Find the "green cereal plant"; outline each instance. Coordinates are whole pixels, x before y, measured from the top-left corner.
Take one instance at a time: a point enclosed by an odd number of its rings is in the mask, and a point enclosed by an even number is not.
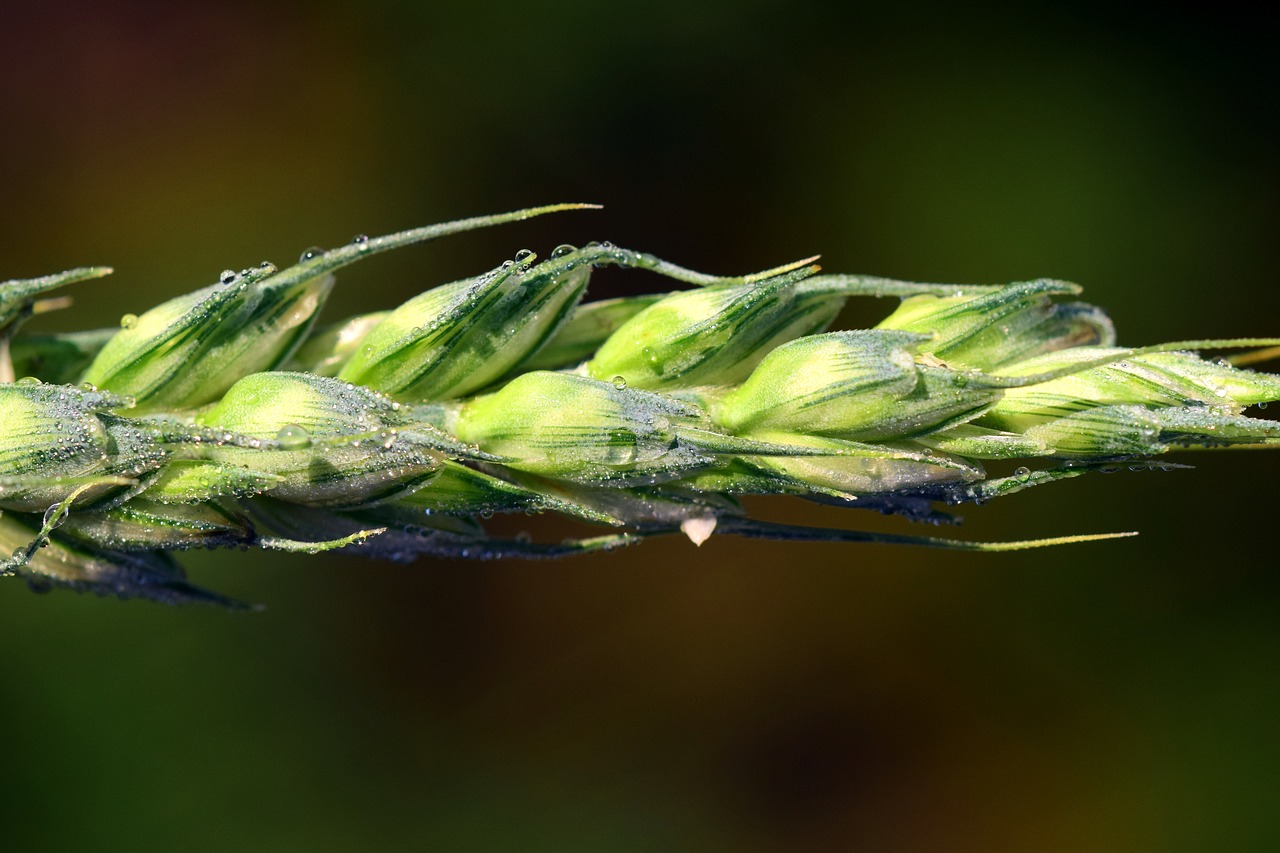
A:
[[[1006,542],[981,542],[774,523],[749,516],[738,499],[747,495],[788,495],[936,523],[953,520],[945,508],[1117,466],[1176,468],[1160,459],[1169,449],[1280,444],[1280,424],[1244,414],[1280,397],[1280,378],[1240,366],[1275,355],[1277,339],[1199,340],[1125,349],[1102,309],[1072,300],[1081,288],[1054,279],[986,286],[909,283],[873,277],[821,274],[813,258],[740,278],[705,275],[608,242],[558,246],[542,260],[525,249],[475,277],[434,287],[399,306],[316,326],[338,270],[372,254],[464,231],[588,205],[556,205],[435,225],[304,254],[295,266],[228,270],[214,283],[104,329],[35,336],[21,332],[25,319],[66,303],[51,291],[111,272],[97,267],[0,284],[0,538],[0,574],[24,578],[34,588],[62,587],[169,602],[237,603],[188,583],[173,553],[188,548],[251,547],[312,553],[337,549],[400,561],[422,556],[543,558],[612,548],[675,532],[699,545],[714,533],[781,539],[895,543],[994,552],[1127,536],[1113,533]],[[496,513],[561,514],[604,531],[555,543],[491,535],[483,523]],[[670,292],[584,302],[593,270],[605,266],[644,270],[666,281]],[[849,297],[898,297],[897,309],[873,329],[827,331]],[[1254,349],[1227,361],[1203,358],[1200,350]]]

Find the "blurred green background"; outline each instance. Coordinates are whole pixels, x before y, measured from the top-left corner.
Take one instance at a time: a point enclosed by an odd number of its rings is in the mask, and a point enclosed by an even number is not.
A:
[[[190,555],[195,580],[269,607],[252,616],[28,591],[19,581],[0,582],[0,832],[11,850],[1171,850],[1274,850],[1280,842],[1280,589],[1272,553],[1276,457],[1228,452],[1194,459],[1197,471],[1087,477],[969,510],[963,536],[996,539],[1137,528],[1138,539],[989,557],[876,547],[670,541],[559,563],[420,562],[411,566],[237,552]],[[519,249],[606,238],[712,272],[743,272],[822,252],[826,268],[924,280],[999,282],[1043,275],[1075,279],[1116,318],[1124,343],[1279,332],[1280,191],[1273,29],[1233,11],[1120,15],[1111,5],[963,9],[903,3],[866,8],[778,3],[371,3],[115,3],[6,6],[0,37],[0,261],[5,278],[105,262],[116,275],[77,290],[75,306],[41,327],[91,328],[212,281],[220,270],[424,223],[547,202],[590,201],[607,205],[375,258],[342,275],[327,317],[391,306],[433,284],[490,267]],[[902,531],[896,521],[766,501],[764,513]],[[637,272],[601,271],[596,295],[644,291],[659,284]],[[874,323],[891,305],[851,305],[848,323]]]

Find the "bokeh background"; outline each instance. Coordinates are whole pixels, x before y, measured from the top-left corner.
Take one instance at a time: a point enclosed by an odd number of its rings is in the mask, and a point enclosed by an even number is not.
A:
[[[1140,538],[1020,554],[983,556],[878,547],[670,541],[551,564],[422,561],[412,566],[234,552],[190,555],[194,580],[268,607],[251,616],[29,591],[15,580],[0,585],[0,826],[7,850],[91,850],[1273,850],[1280,841],[1280,592],[1274,553],[1275,456],[1225,453],[1193,458],[1197,471],[1085,477],[970,511],[961,535],[991,539],[1137,528]],[[966,9],[914,4],[656,3],[232,3],[187,6],[160,2],[8,4],[0,28],[0,276],[19,277],[100,262],[118,270],[43,327],[95,327],[211,281],[218,271],[433,221],[562,200],[604,203],[605,211],[562,215],[372,259],[342,275],[327,317],[391,306],[427,286],[487,268],[521,248],[609,238],[709,272],[743,272],[822,252],[826,268],[924,280],[999,282],[1043,275],[1075,279],[1114,314],[1124,343],[1280,332],[1276,78],[1272,28],[1227,11],[1120,13],[1110,4]],[[905,524],[781,503],[760,511],[896,531]],[[601,271],[596,294],[639,292],[659,284],[635,272]],[[872,323],[892,306],[867,301],[850,307],[846,323]]]

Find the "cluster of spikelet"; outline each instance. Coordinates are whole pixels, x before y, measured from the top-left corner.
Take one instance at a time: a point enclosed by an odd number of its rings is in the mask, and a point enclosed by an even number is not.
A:
[[[1188,341],[1138,349],[1117,348],[1110,319],[1097,307],[1067,300],[1079,287],[1052,279],[996,286],[918,284],[857,276],[823,275],[808,261],[738,278],[711,277],[609,243],[559,247],[542,260],[525,251],[482,275],[430,289],[399,307],[316,328],[335,271],[374,252],[576,206],[561,205],[448,223],[304,254],[297,265],[226,271],[218,282],[103,330],[37,337],[15,334],[28,315],[57,305],[49,290],[110,272],[94,267],[0,285],[0,551],[0,573],[25,577],[34,588],[59,586],[168,601],[227,601],[188,583],[171,552],[194,547],[257,547],[313,552],[340,548],[398,560],[422,555],[543,557],[613,547],[654,535],[681,531],[697,544],[714,532],[779,538],[901,542],[977,550],[1008,550],[1105,536],[990,543],[800,527],[749,518],[736,498],[742,495],[785,494],[934,521],[948,519],[944,505],[975,502],[1116,464],[1145,467],[1170,448],[1280,443],[1280,423],[1243,416],[1244,408],[1280,398],[1280,378],[1194,355],[1193,350],[1276,347],[1277,340]],[[482,521],[497,513],[550,511],[613,529],[603,535],[554,543],[487,535]],[[610,265],[647,270],[685,286],[675,292],[584,303],[593,269]],[[900,296],[900,306],[875,329],[826,332],[848,296]]]

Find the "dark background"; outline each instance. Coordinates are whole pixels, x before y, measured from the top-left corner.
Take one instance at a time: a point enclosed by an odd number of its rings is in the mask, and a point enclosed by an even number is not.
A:
[[[269,607],[253,616],[29,591],[19,581],[0,582],[0,834],[12,850],[258,849],[677,850],[1273,850],[1279,842],[1280,597],[1271,545],[1276,459],[1266,453],[1193,456],[1197,471],[1086,477],[971,510],[962,536],[993,539],[1137,528],[1138,539],[988,557],[883,547],[668,541],[560,563],[371,562],[234,552],[190,555],[195,580]],[[540,203],[583,200],[607,205],[378,257],[342,274],[327,317],[391,306],[427,286],[490,267],[517,250],[605,238],[711,272],[740,273],[821,252],[827,269],[927,280],[998,282],[1043,275],[1075,279],[1115,316],[1124,343],[1280,332],[1274,274],[1280,263],[1274,30],[1258,22],[1205,10],[1117,17],[1113,7],[948,9],[904,3],[838,10],[779,2],[417,4],[376,0],[177,9],[160,1],[5,8],[0,33],[0,276],[26,277],[84,264],[114,264],[115,276],[77,289],[77,305],[43,327],[97,327],[263,258],[285,263],[308,245]],[[601,271],[594,293],[637,292],[660,285],[638,273]],[[902,531],[897,522],[823,511],[826,521]],[[890,304],[851,305],[848,323],[874,323]],[[787,503],[763,511],[812,514]]]

